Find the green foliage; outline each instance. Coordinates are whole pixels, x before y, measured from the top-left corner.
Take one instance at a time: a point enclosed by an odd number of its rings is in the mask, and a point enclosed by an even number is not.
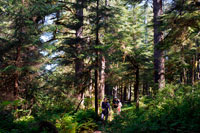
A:
[[[59,91],[55,91],[48,89],[50,90],[46,90],[46,92],[40,91],[36,93],[35,94],[36,100],[37,98],[36,104],[33,105],[33,114],[38,118],[36,119],[43,120],[49,120],[53,122],[54,122],[59,118],[61,117],[59,116],[65,112],[71,112],[73,111],[75,106],[74,105],[73,101],[68,98],[64,95],[64,97]]]
[[[96,115],[94,111],[95,110],[89,109],[91,110],[83,110],[79,111],[73,115],[71,115],[68,113],[66,114],[56,122],[56,126],[59,130],[61,133],[65,133],[67,132],[71,133],[87,131],[88,132],[92,132],[96,129],[97,129],[96,119],[97,119]]]
[[[173,85],[167,85],[163,90],[159,91],[154,99],[147,97],[143,99],[145,106],[141,106],[138,112],[135,108],[131,110],[126,111],[120,116],[115,118],[115,119],[107,128],[109,129],[108,132],[164,132],[199,132],[200,130],[199,122],[200,122],[200,96],[199,98],[200,93],[199,86],[195,86],[193,87],[189,86]],[[110,125],[113,128],[109,128]]]
[[[38,130],[38,126],[36,125],[36,121],[34,117],[32,116],[24,116],[19,118],[15,120],[14,119],[15,129],[16,130],[20,132],[36,132]]]
[[[1,114],[0,117],[0,132],[3,133],[20,133],[18,132],[22,133],[26,133],[29,132],[29,133],[33,132],[37,132],[39,127],[38,126],[36,123],[37,123],[33,116],[25,116],[15,119],[15,117],[11,114],[13,113],[6,111],[8,112],[1,111],[0,114]]]
[[[69,114],[65,114],[63,118],[62,118],[56,123],[56,127],[58,128],[61,133],[67,133],[65,132],[70,133],[75,133],[76,131],[77,124],[78,123],[74,122],[73,117],[68,115]]]
[[[64,115],[58,112],[52,112],[42,113],[38,116],[36,116],[28,115],[17,118],[13,115],[16,111],[12,113],[12,112],[9,113],[5,111],[6,112],[0,112],[0,128],[2,133],[7,132],[16,133],[20,132],[25,133],[30,132],[38,132],[40,128],[41,125],[39,123],[42,121],[47,120],[51,123],[55,124],[56,128],[62,133],[69,133],[84,132],[84,131],[88,132],[92,132],[96,130],[98,126],[95,121],[99,119],[96,115],[94,111],[95,110],[89,109],[91,110],[81,110],[74,114],[70,113],[65,113]],[[45,126],[41,128],[43,128],[43,131],[45,131]]]
[[[13,124],[14,119],[13,115],[10,113],[12,112],[0,110],[0,129],[3,130],[7,131],[13,128],[14,126],[14,122]]]
[[[85,98],[84,99],[84,105],[86,109],[91,109],[92,108],[92,104],[95,99],[94,97],[90,98],[91,97],[87,97]]]
[[[86,111],[82,110],[74,114],[75,120],[76,121],[78,122],[77,130],[78,132],[85,131],[89,131],[91,132],[97,128],[96,120],[99,118],[97,117],[95,111],[92,109],[90,109]]]
[[[91,132],[91,133],[95,131],[96,130],[98,126],[97,126],[96,122],[93,122],[95,121],[91,119],[86,122],[79,124],[79,126],[77,128],[77,132],[80,132],[78,133],[83,132]]]
[[[86,111],[82,110],[81,110],[74,114],[76,121],[82,123],[85,121],[86,121],[91,118],[94,119],[96,118],[96,115],[93,109],[90,109]]]

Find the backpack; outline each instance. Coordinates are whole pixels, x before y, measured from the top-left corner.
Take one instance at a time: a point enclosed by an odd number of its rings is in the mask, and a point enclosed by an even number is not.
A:
[[[113,108],[117,108],[118,106],[119,101],[117,100],[116,102],[114,99],[113,104],[118,104],[113,106],[115,107]]]

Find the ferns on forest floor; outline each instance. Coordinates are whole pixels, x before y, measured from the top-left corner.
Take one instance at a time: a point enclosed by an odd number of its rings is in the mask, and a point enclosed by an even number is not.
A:
[[[147,97],[143,97],[141,100],[142,105],[138,111],[135,107],[129,107],[122,109],[122,115],[115,117],[113,121],[107,125],[105,132],[143,132],[199,132],[200,130],[200,103],[200,91],[198,86],[193,87],[191,86],[179,86],[167,85],[163,90],[159,91],[154,99]]]

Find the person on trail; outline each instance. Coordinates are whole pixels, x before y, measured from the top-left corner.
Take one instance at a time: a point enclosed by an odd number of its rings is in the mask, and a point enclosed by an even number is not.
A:
[[[104,101],[102,103],[102,111],[101,118],[103,121],[105,116],[105,121],[107,121],[109,112],[110,111],[110,105],[107,101],[107,98],[104,98]],[[109,108],[109,111],[108,110]]]
[[[121,111],[122,104],[118,98],[118,103],[119,101],[117,109],[117,114],[119,115]]]
[[[116,96],[113,100],[113,109],[114,113],[117,113],[117,109],[119,101],[118,100]]]

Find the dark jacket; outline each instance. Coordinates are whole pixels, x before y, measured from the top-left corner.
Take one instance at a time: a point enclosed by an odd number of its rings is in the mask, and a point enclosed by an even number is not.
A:
[[[115,108],[119,107],[118,106],[119,101],[114,99],[113,102],[114,106],[113,104],[114,108]],[[118,105],[115,105],[116,104]]]
[[[110,111],[110,104],[107,102],[102,102],[102,113],[106,115],[107,113],[108,115],[108,107]]]

